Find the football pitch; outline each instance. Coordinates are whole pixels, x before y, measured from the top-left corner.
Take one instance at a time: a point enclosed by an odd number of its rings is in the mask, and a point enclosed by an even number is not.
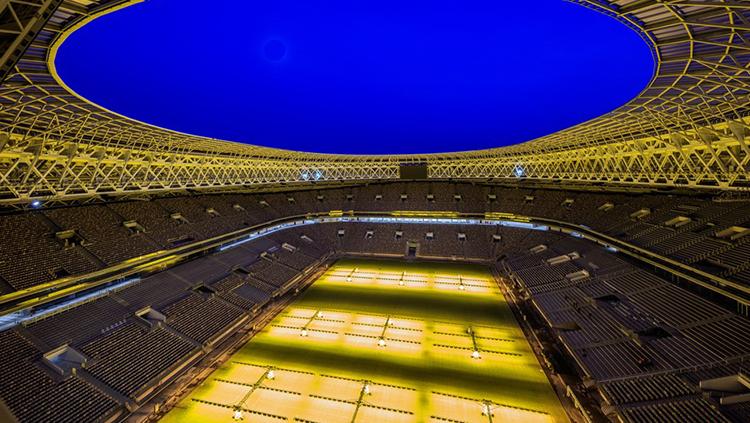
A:
[[[491,274],[483,267],[466,265],[385,261],[340,260],[294,302],[162,419],[168,422],[230,422],[241,419],[246,422],[304,422],[317,423],[372,422],[567,422],[563,409]]]

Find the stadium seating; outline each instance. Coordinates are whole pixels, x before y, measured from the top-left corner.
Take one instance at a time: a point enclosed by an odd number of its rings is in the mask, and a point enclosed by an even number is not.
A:
[[[76,376],[69,375],[61,379],[46,372],[38,361],[42,353],[16,331],[12,329],[0,333],[0,370],[3,376],[0,380],[0,396],[20,421],[39,422],[74,422],[102,420],[114,415],[119,408],[117,402],[100,390]]]
[[[528,296],[530,302],[582,365],[587,376],[594,381],[607,402],[616,408],[625,421],[730,421],[702,396],[698,384],[710,376],[689,377],[695,368],[709,368],[722,375],[736,373],[735,362],[747,359],[750,346],[750,322],[660,278],[619,260],[608,260],[601,253],[602,247],[561,239],[551,243],[549,249],[536,253],[530,250],[515,253],[505,263],[519,289]],[[563,264],[568,267],[557,272],[546,260],[556,252],[568,251],[572,245],[582,258]],[[595,265],[597,270],[590,279],[572,283],[561,274],[577,267],[592,269]],[[616,271],[606,272],[608,266],[615,266]]]
[[[164,328],[144,329],[136,334],[129,334],[126,344],[116,331],[108,335],[117,339],[112,342],[104,341],[108,347],[98,347],[100,355],[92,364],[86,366],[85,371],[89,373],[123,395],[135,398],[144,390],[152,387],[157,378],[174,367],[197,347],[193,344]]]
[[[98,269],[98,264],[86,255],[81,246],[72,246],[66,247],[55,239],[55,233],[59,229],[41,214],[37,213],[4,216],[0,217],[0,231],[3,235],[0,241],[0,250],[2,254],[0,258],[0,276],[14,289],[24,289],[65,276],[89,272]]]
[[[746,260],[741,260],[748,247],[742,229],[748,226],[750,206],[747,202],[726,202],[676,196],[638,195],[534,189],[522,189],[459,183],[406,183],[372,184],[358,188],[337,188],[264,194],[199,195],[112,203],[46,210],[42,213],[0,216],[0,227],[12,228],[11,237],[0,241],[8,251],[19,250],[13,257],[0,263],[0,277],[10,286],[5,289],[21,289],[54,279],[62,275],[83,273],[152,251],[214,236],[274,219],[314,211],[341,210],[383,211],[398,210],[442,210],[481,213],[492,211],[526,214],[581,224],[667,256],[709,270],[715,270],[739,282],[749,283]],[[54,232],[74,229],[83,240],[82,245],[64,248],[54,238]],[[435,248],[448,248],[454,255],[457,251],[441,242],[427,243],[423,246],[425,254]],[[383,243],[380,252],[387,251],[390,234],[377,233],[374,242]],[[124,222],[136,222],[144,232],[126,228]],[[37,263],[31,258],[42,255],[51,258],[46,263]],[[425,233],[414,233],[411,238],[422,239]],[[358,237],[348,238],[347,242],[359,242]]]
[[[243,311],[237,307],[215,298],[205,299],[195,293],[161,310],[167,317],[167,325],[179,333],[201,344],[207,343],[212,337],[240,319],[243,315]]]
[[[109,293],[0,333],[0,351],[5,359],[0,365],[8,376],[0,381],[0,397],[22,421],[52,421],[31,405],[28,393],[47,402],[44,409],[70,422],[77,413],[89,422],[124,412],[125,400],[139,403],[174,370],[184,366],[243,319],[255,315],[326,258],[346,256],[407,256],[409,245],[417,245],[416,257],[480,262],[495,265],[511,277],[521,297],[543,318],[552,334],[578,362],[585,377],[624,421],[721,421],[749,415],[741,405],[717,407],[717,402],[703,396],[698,383],[715,375],[731,375],[750,350],[750,322],[602,246],[558,233],[494,226],[340,222],[297,227],[276,232],[228,250],[202,256],[139,279]],[[215,194],[114,202],[0,216],[0,229],[9,235],[1,239],[0,288],[4,292],[31,287],[67,275],[84,274],[146,253],[212,237],[279,218],[313,211],[346,210],[375,211],[409,210],[518,213],[580,224],[657,253],[746,284],[750,283],[749,242],[743,231],[750,221],[748,204],[676,196],[575,192],[447,182],[415,183],[400,182],[341,188],[257,194]],[[41,355],[65,344],[87,357],[76,373],[60,376],[45,366]],[[82,242],[69,246],[54,234],[73,230]]]

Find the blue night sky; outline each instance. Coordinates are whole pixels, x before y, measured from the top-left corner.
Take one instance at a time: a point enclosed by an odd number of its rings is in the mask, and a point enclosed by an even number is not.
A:
[[[650,50],[638,35],[614,19],[562,0],[507,1],[381,0],[343,1],[149,0],[98,19],[73,34],[61,47],[56,63],[61,77],[79,94],[114,111],[145,122],[188,133],[279,148],[330,153],[377,154],[447,152],[497,147],[533,139],[599,116],[627,102],[645,87],[654,71]]]

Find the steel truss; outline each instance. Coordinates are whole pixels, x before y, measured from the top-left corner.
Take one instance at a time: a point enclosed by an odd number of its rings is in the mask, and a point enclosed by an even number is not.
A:
[[[0,87],[0,203],[24,203],[36,198],[61,200],[113,193],[144,193],[192,188],[228,187],[283,182],[372,180],[399,178],[399,165],[404,162],[427,162],[430,178],[454,178],[558,180],[597,183],[734,190],[750,190],[750,152],[746,143],[750,128],[750,2],[735,0],[569,0],[612,16],[638,32],[651,45],[656,64],[655,75],[647,88],[627,105],[591,121],[520,145],[479,151],[427,155],[383,156],[326,155],[274,149],[187,135],[141,123],[102,108],[76,95],[58,77],[53,64],[57,49],[69,34],[97,17],[137,2],[125,0],[65,0],[59,5]],[[0,0],[0,12],[5,4],[20,3],[41,8],[56,2]]]
[[[0,81],[4,80],[13,68],[26,49],[62,2],[62,0],[0,0],[0,38]]]

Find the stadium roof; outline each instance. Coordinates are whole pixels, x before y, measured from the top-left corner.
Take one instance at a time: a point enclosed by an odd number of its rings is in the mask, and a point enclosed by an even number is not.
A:
[[[427,163],[430,178],[474,178],[554,180],[654,186],[747,189],[749,151],[744,139],[749,132],[748,115],[750,79],[750,5],[745,1],[727,0],[658,1],[652,0],[570,0],[612,16],[639,33],[651,46],[658,66],[653,80],[639,96],[615,111],[569,129],[514,146],[458,153],[396,156],[361,156],[302,153],[191,136],[141,123],[102,108],[72,93],[56,74],[53,61],[58,47],[72,31],[101,15],[136,2],[119,0],[9,1],[2,16],[8,27],[17,26],[18,32],[8,31],[1,40],[6,48],[0,63],[0,72],[7,77],[0,88],[0,202],[27,203],[34,198],[60,199],[115,193],[163,191],[176,189],[229,187],[260,183],[397,179],[400,163],[409,162]]]

